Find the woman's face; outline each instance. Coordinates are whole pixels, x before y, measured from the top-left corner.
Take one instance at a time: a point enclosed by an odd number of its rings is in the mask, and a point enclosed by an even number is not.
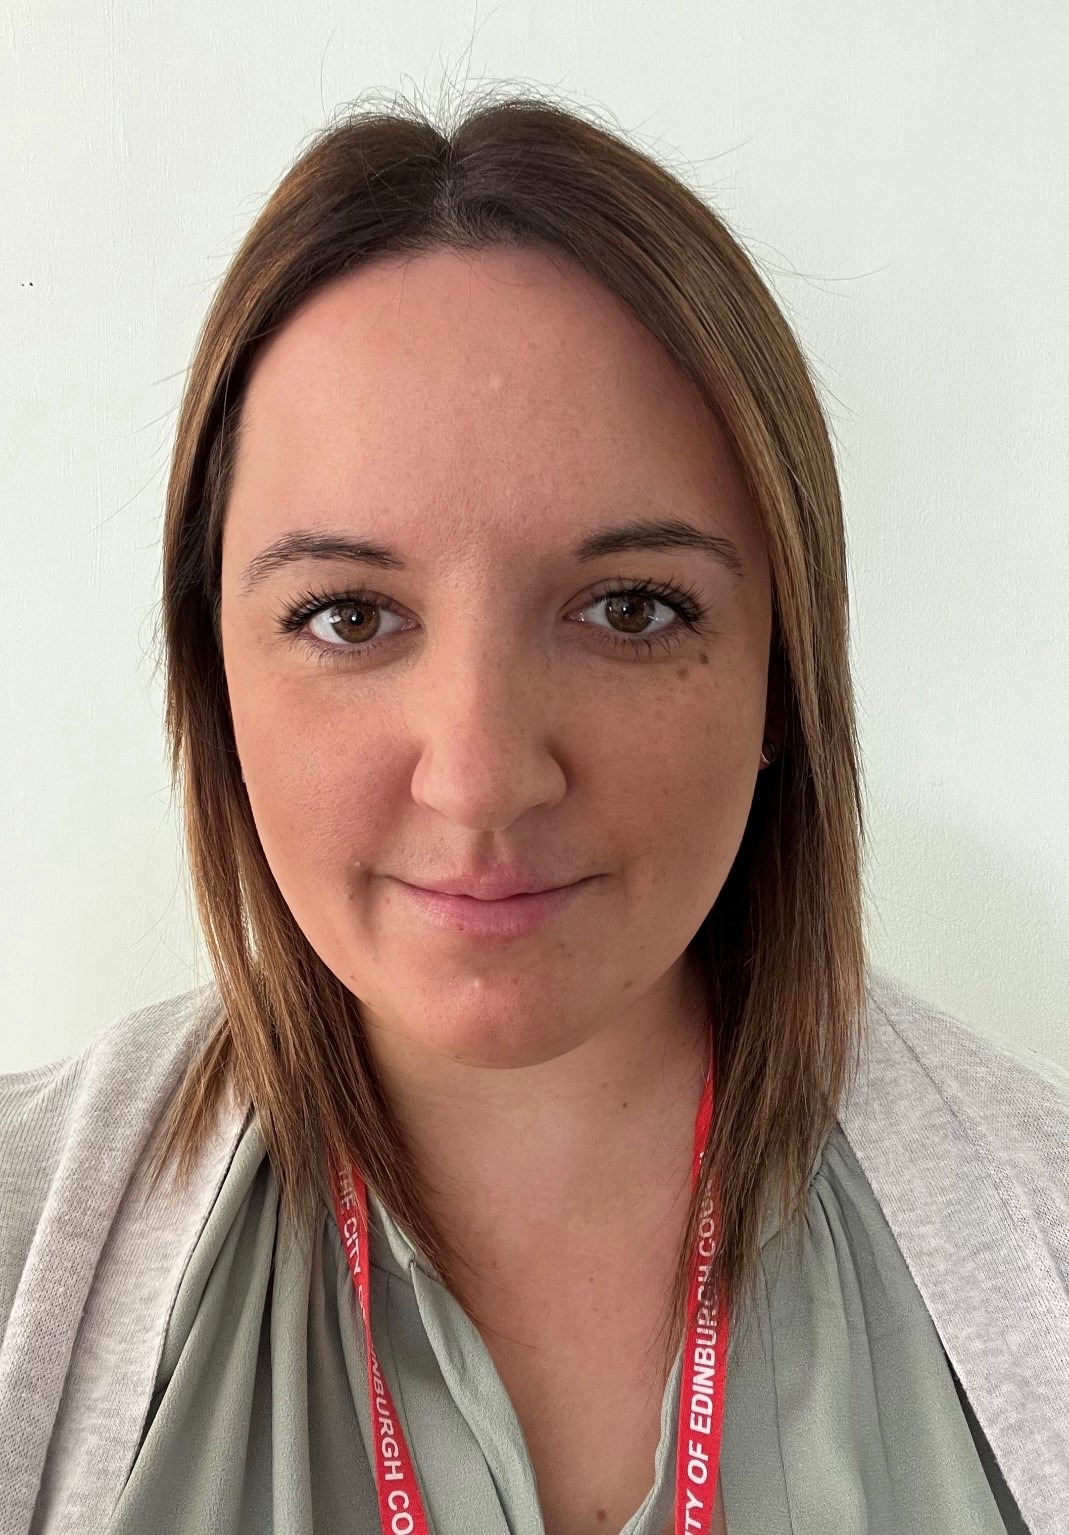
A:
[[[223,541],[221,637],[235,736],[256,827],[279,890],[317,956],[359,1000],[368,1027],[396,1043],[474,1065],[529,1065],[561,1055],[627,1015],[651,1017],[679,1006],[686,993],[687,947],[718,895],[738,849],[753,798],[765,722],[772,600],[765,542],[722,434],[692,385],[623,304],[565,258],[501,248],[387,257],[315,293],[259,354],[249,383]],[[571,886],[542,914],[527,900],[423,899],[411,887],[516,870],[544,883]],[[692,541],[648,546],[653,523],[691,530]],[[646,528],[638,542],[595,545],[610,530]],[[374,558],[345,557],[341,544],[375,545]],[[660,594],[605,595],[645,583]]]

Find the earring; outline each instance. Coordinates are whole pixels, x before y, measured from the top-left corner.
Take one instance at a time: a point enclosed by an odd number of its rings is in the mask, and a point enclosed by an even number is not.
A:
[[[776,753],[773,745],[766,736],[763,742],[760,760],[763,766],[767,766],[771,764],[775,757]]]

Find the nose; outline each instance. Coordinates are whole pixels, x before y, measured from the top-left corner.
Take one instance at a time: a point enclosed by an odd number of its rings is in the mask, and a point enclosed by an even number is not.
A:
[[[547,657],[518,645],[503,646],[499,636],[441,650],[429,663],[411,718],[416,738],[416,760],[412,782],[413,799],[447,819],[474,831],[501,831],[531,810],[549,808],[560,800],[568,787],[564,759],[566,745],[559,734],[559,686],[556,690]]]

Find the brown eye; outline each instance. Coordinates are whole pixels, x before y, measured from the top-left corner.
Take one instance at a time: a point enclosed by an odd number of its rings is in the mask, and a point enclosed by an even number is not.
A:
[[[368,654],[404,622],[386,600],[364,591],[345,593],[310,591],[294,606],[280,615],[279,626],[281,632],[296,636],[321,659],[337,659]],[[391,619],[396,620],[394,628],[383,627]]]
[[[642,594],[620,593],[601,599],[605,603],[607,615],[614,619],[619,618],[623,626],[623,632],[637,634],[643,632],[646,625],[651,621],[654,609],[661,604],[655,599]]]
[[[695,594],[670,584],[634,582],[622,587],[619,582],[595,592],[586,609],[576,615],[578,621],[602,630],[619,649],[648,654],[656,647],[670,649],[689,633],[697,633],[706,614]],[[658,607],[673,615],[673,621],[651,628]],[[586,613],[603,606],[608,621],[606,625],[587,617]]]
[[[326,629],[345,645],[360,644],[375,637],[380,624],[380,614],[376,604],[369,601],[346,601],[335,604],[314,617],[324,619]],[[325,639],[325,634],[321,631],[319,637]]]

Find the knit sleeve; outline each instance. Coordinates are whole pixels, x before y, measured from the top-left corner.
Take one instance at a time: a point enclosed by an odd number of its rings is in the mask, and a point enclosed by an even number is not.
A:
[[[4,1337],[14,1298],[57,1167],[84,1062],[82,1057],[23,1072],[0,1076],[0,1341]]]

